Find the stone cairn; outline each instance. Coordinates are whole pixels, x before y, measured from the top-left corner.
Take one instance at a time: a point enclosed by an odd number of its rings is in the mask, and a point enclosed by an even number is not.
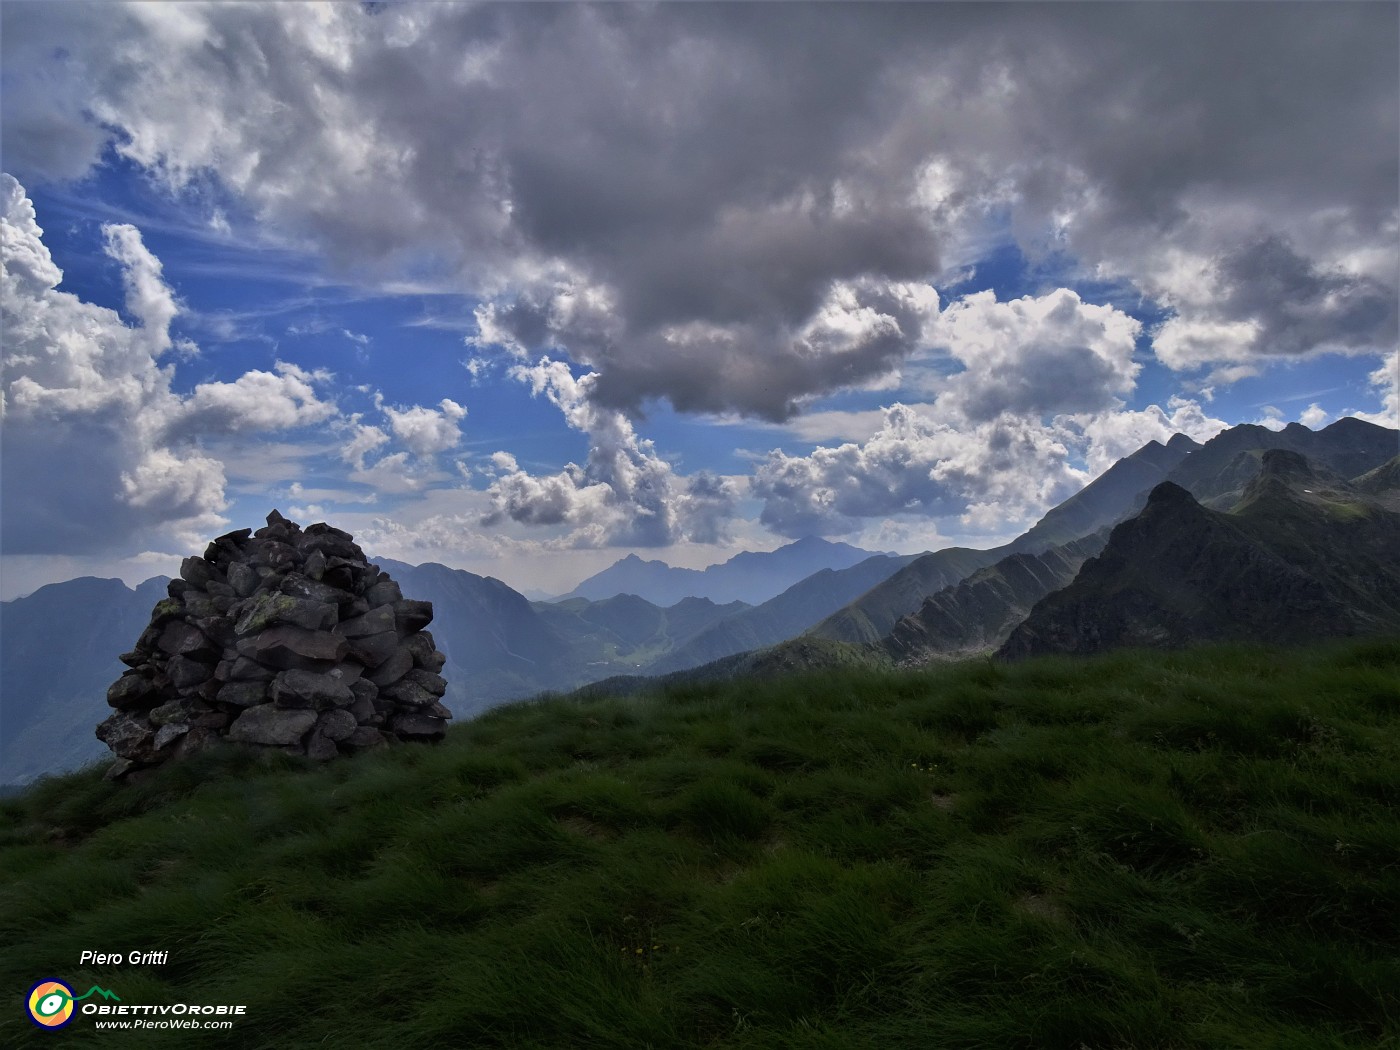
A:
[[[367,560],[351,535],[320,522],[302,529],[273,510],[264,528],[231,532],[214,540],[201,557],[186,558],[133,650],[119,657],[130,669],[109,688],[106,699],[116,710],[95,732],[118,757],[106,775],[111,779],[193,753],[222,740],[253,747],[274,748],[320,760],[403,741],[441,740],[451,713],[441,702],[447,684],[439,674],[445,661],[426,628],[433,616],[431,602],[404,599],[398,584]]]

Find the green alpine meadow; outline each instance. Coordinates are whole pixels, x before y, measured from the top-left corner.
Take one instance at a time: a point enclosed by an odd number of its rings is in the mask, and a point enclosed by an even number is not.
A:
[[[16,991],[54,978],[84,997],[61,1032],[30,1024],[17,991],[0,1017],[4,1046],[486,1048],[1093,1048],[1365,1050],[1400,1045],[1400,642],[1391,637],[1288,648],[1230,645],[1003,662],[979,659],[915,670],[827,669],[794,676],[672,684],[627,696],[554,697],[500,708],[451,729],[438,745],[386,747],[322,766],[278,752],[214,747],[125,784],[102,780],[101,766],[41,780],[0,804],[0,983]],[[171,1016],[117,1006],[241,1004],[225,1030],[135,1027]],[[120,954],[121,966],[79,964],[84,952]],[[132,951],[168,962],[127,966]]]

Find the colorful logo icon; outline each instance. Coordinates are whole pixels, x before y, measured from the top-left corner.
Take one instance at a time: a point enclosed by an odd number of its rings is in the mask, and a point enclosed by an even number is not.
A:
[[[29,992],[27,1002],[30,1019],[38,1026],[52,1029],[61,1028],[71,1021],[74,1011],[74,996],[71,988],[62,982],[55,979],[48,979],[36,983]]]
[[[100,995],[103,999],[121,1001],[115,993],[94,985],[82,996],[75,996],[69,986],[56,979],[46,979],[35,984],[30,990],[27,1000],[27,1007],[31,1021],[38,1026],[51,1029],[62,1028],[71,1021],[74,1011],[74,1004],[95,994]]]

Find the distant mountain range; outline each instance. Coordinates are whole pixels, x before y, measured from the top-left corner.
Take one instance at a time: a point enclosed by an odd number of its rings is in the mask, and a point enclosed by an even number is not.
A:
[[[836,543],[809,536],[769,552],[741,552],[725,562],[700,570],[671,567],[657,560],[646,561],[632,553],[596,575],[587,578],[560,599],[583,598],[596,601],[622,594],[633,594],[664,608],[690,597],[706,598],[720,604],[741,601],[755,606],[774,597],[805,578],[824,569],[838,570],[853,566],[877,553],[842,543]]]
[[[1040,553],[1131,518],[1142,510],[1153,487],[1163,480],[1173,481],[1200,499],[1230,506],[1241,496],[1241,489],[1258,471],[1264,450],[1278,448],[1296,452],[1347,478],[1379,467],[1396,454],[1399,432],[1347,417],[1318,432],[1294,423],[1280,431],[1247,424],[1228,429],[1202,445],[1178,434],[1165,445],[1154,441],[1114,464],[1090,485],[1048,512],[1035,526],[1007,545],[984,552],[952,548],[922,556],[816,626],[811,634],[836,641],[875,643],[888,636],[899,620],[918,611],[926,598],[1013,553]]]
[[[923,555],[885,555],[811,538],[767,553],[746,553],[700,572],[628,557],[579,586],[597,595],[533,602],[500,581],[454,568],[375,559],[410,596],[434,603],[432,634],[446,658],[447,704],[460,718],[544,691],[567,691],[605,680],[622,689],[644,688],[650,674],[693,680],[833,665],[883,667],[994,652],[1086,651],[1118,644],[1177,645],[1199,638],[1311,636],[1400,629],[1400,600],[1395,593],[1400,544],[1400,432],[1345,418],[1316,433],[1296,424],[1278,432],[1250,425],[1229,429],[1202,446],[1181,436],[1142,447],[1050,512],[1017,540],[993,550],[951,548]],[[104,690],[124,669],[116,658],[140,635],[167,581],[159,577],[133,590],[115,580],[85,578],[52,585],[0,606],[0,785],[76,766],[105,753],[91,730],[108,713]]]
[[[93,735],[96,723],[111,713],[105,702],[106,688],[127,669],[117,657],[131,648],[149,622],[152,606],[166,595],[166,577],[149,579],[133,590],[119,580],[85,577],[42,587],[22,599],[0,603],[0,784],[22,781],[47,772],[74,768],[109,752]]]

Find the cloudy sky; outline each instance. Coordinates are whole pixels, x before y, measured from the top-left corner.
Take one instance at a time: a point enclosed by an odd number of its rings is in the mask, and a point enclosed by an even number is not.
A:
[[[814,534],[900,552],[1003,541],[1142,443],[1181,431],[1201,440],[1236,422],[1324,424],[1347,413],[1395,426],[1400,157],[1396,5],[1387,3],[993,4],[61,4],[3,3],[1,234],[3,238],[3,471],[0,598],[83,573],[144,579],[228,529],[256,525],[269,509],[342,526],[378,556],[446,563],[555,593],[631,551],[691,567]]]

